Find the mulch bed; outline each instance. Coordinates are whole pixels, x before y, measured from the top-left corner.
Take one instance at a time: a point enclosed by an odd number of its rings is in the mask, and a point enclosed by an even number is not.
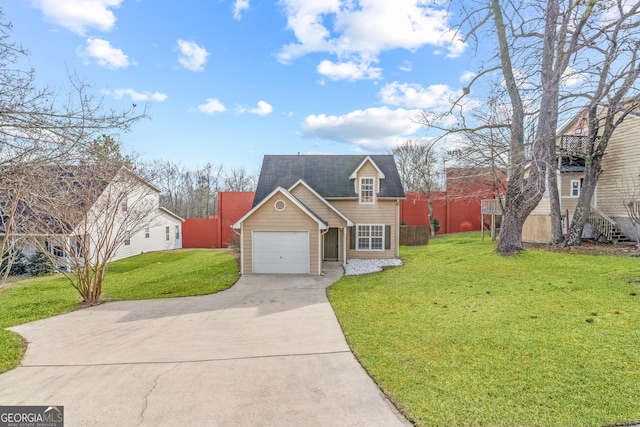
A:
[[[635,244],[616,244],[598,243],[588,239],[583,239],[581,246],[574,246],[570,247],[562,246],[552,246],[547,244],[531,243],[523,243],[524,248],[537,248],[546,249],[552,251],[570,253],[602,255],[629,256],[640,256],[640,252]]]

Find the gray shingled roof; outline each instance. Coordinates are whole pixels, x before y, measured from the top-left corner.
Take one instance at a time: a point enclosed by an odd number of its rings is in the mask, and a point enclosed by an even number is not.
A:
[[[279,186],[288,189],[300,179],[304,181],[320,195],[325,198],[342,198],[357,197],[354,188],[353,181],[348,178],[364,160],[368,155],[266,155],[264,157],[253,205],[254,207]],[[381,187],[377,197],[388,198],[404,198],[405,194],[402,185],[396,166],[393,155],[369,155],[385,176],[381,181]]]

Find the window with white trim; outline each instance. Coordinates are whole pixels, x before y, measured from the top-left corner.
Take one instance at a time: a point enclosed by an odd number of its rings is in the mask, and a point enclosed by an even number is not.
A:
[[[175,239],[178,240],[180,239],[180,227],[179,225],[175,225]]]
[[[380,224],[360,224],[356,226],[357,238],[356,250],[384,250],[384,225]]]
[[[570,185],[570,197],[575,198],[579,197],[580,196],[581,186],[581,181],[583,180],[571,180]]]
[[[374,178],[368,178],[362,177],[360,180],[359,203],[364,204],[374,204]]]
[[[53,244],[51,252],[54,256],[62,258],[65,258],[66,256],[64,250],[62,246],[54,245]]]
[[[124,245],[126,246],[130,245],[131,241],[131,234],[130,230],[125,230],[124,239]]]
[[[165,228],[165,240],[168,241],[170,240],[170,228],[171,227],[167,226]]]
[[[144,237],[146,238],[150,238],[150,225],[146,225],[144,229]]]

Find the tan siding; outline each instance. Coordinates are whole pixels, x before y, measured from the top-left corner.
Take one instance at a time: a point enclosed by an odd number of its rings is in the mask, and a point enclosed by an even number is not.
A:
[[[365,177],[370,177],[374,178],[375,193],[379,193],[380,189],[380,184],[378,179],[378,172],[376,168],[372,165],[370,161],[367,161],[360,169],[357,174],[357,178],[355,184],[356,186],[359,185],[360,178]],[[356,193],[359,193],[359,189],[356,187]]]
[[[563,173],[560,177],[561,180],[560,185],[560,197],[561,213],[564,215],[568,209],[570,215],[573,215],[578,201],[578,197],[571,197],[571,181],[575,180],[579,180],[584,177],[584,173]]]
[[[551,219],[549,215],[530,215],[525,222],[523,227],[522,240],[526,242],[531,242],[546,243],[549,241],[551,234]]]
[[[361,205],[356,201],[339,200],[329,201],[354,222],[354,224],[382,224],[391,226],[391,249],[382,251],[358,251],[347,248],[347,258],[377,258],[381,259],[388,258],[394,258],[398,256],[398,243],[397,238],[398,234],[399,220],[398,215],[397,200],[378,200],[374,205]]]
[[[606,214],[613,217],[628,217],[623,205],[622,200],[626,184],[632,180],[637,180],[640,175],[640,119],[630,116],[619,126],[613,134],[603,158],[602,167],[603,171],[600,177],[595,196],[595,205]]]
[[[243,256],[244,270],[245,274],[252,274],[252,231],[309,231],[309,256],[310,266],[309,270],[312,275],[317,275],[321,273],[318,270],[318,223],[315,221],[288,199],[277,193],[265,203],[243,222]],[[281,212],[277,211],[274,207],[274,202],[279,199],[286,201],[286,209]]]
[[[550,210],[550,198],[548,197],[543,197],[538,204],[534,209],[531,214],[532,215],[544,215],[549,214]]]
[[[292,194],[307,207],[328,223],[328,227],[342,227],[346,226],[346,221],[343,219],[307,188],[303,185],[299,185],[293,189]]]

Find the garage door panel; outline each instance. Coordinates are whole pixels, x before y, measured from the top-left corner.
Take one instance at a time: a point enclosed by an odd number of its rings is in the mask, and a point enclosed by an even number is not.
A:
[[[290,274],[309,274],[309,233],[306,231],[253,231],[253,273]]]

